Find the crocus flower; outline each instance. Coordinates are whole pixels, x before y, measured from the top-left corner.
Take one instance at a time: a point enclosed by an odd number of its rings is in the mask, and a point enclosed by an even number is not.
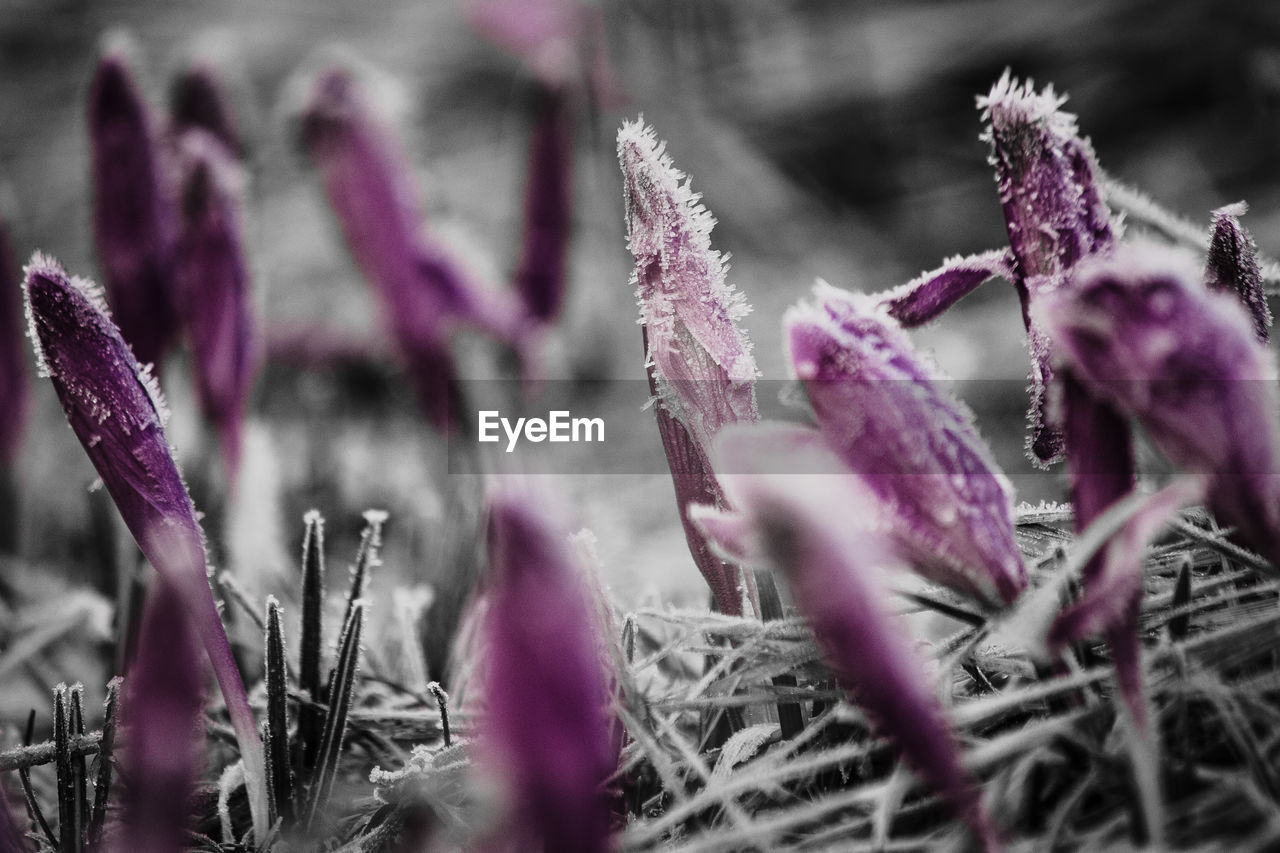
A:
[[[645,344],[645,367],[657,405],[658,426],[676,490],[676,501],[693,558],[724,613],[742,613],[740,570],[714,556],[701,532],[687,517],[691,504],[723,504],[723,496],[708,457],[713,436],[727,424],[759,421],[755,390],[756,364],[749,342],[737,322],[749,310],[741,294],[725,281],[723,259],[711,246],[711,228],[715,223],[649,128],[637,121],[624,123],[618,134],[618,156],[622,169],[627,221],[627,246],[636,260],[635,283]]]
[[[487,762],[509,784],[513,810],[501,835],[509,849],[587,853],[610,849],[611,814],[604,784],[617,767],[618,751],[607,713],[610,696],[599,652],[599,628],[565,534],[542,498],[521,491],[511,482],[504,482],[493,492],[489,507],[490,600],[486,618],[488,668],[485,711],[480,732]]]
[[[855,478],[838,474],[844,465],[831,449],[810,439],[808,428],[781,423],[729,426],[715,440],[713,458],[732,504],[746,515],[770,564],[785,574],[794,598],[808,619],[825,658],[839,682],[886,736],[893,740],[916,771],[947,800],[989,850],[1000,845],[982,808],[977,784],[962,764],[960,751],[923,664],[902,624],[889,614],[889,586],[884,571],[898,562],[889,541],[875,529],[877,496]]]
[[[29,387],[26,356],[21,343],[23,322],[17,294],[11,292],[0,298],[0,382],[0,448],[0,466],[13,466],[22,437],[29,401]],[[7,224],[0,218],[0,276],[16,275],[18,267],[12,252]]]
[[[1063,285],[1075,264],[1091,255],[1107,251],[1114,242],[1109,213],[1100,193],[1097,162],[1089,142],[1079,137],[1074,116],[1061,110],[1066,98],[1057,96],[1051,86],[1037,94],[1031,81],[1021,85],[1007,71],[986,97],[978,100],[988,127],[985,137],[990,143],[996,178],[1016,268],[1015,283],[1022,303],[1032,361],[1032,434],[1029,447],[1035,458],[1045,463],[1055,460],[1063,449],[1059,425],[1046,418],[1046,390],[1052,379],[1050,342],[1030,307],[1041,295]]]
[[[460,413],[448,411],[454,371],[448,345],[454,328],[461,324],[474,325],[518,349],[522,344],[522,315],[511,298],[484,288],[471,278],[425,228],[425,218],[413,188],[415,179],[403,153],[347,70],[334,67],[320,74],[311,90],[302,118],[302,142],[319,170],[327,194],[356,263],[380,295],[388,327],[395,338],[427,415],[444,428]]]
[[[883,295],[882,300],[895,319],[910,327],[929,322],[988,278],[1000,276],[1013,281],[1021,301],[1031,360],[1031,392],[1029,452],[1033,460],[1046,465],[1059,459],[1063,450],[1062,425],[1050,416],[1046,393],[1053,379],[1050,338],[1041,327],[1033,306],[1040,296],[1065,284],[1075,264],[1084,258],[1108,251],[1114,240],[1110,216],[1099,188],[1098,167],[1090,143],[1079,137],[1074,116],[1061,110],[1064,100],[1049,87],[1037,94],[1032,83],[1021,84],[1006,71],[987,96],[977,99],[987,125],[983,138],[989,142],[1011,247],[950,261],[939,268]]]
[[[181,599],[192,628],[200,638],[211,661],[240,746],[257,838],[265,838],[267,810],[262,750],[254,717],[209,584],[203,536],[190,496],[176,466],[163,428],[167,414],[154,377],[140,365],[110,318],[100,290],[88,280],[69,278],[57,262],[36,252],[26,270],[25,291],[29,330],[42,376],[50,377],[72,430],[81,443],[144,555]]]
[[[1045,300],[1040,319],[1059,343],[1064,364],[1093,395],[1140,422],[1155,444],[1176,466],[1209,478],[1208,503],[1217,516],[1236,527],[1242,538],[1280,566],[1280,494],[1275,477],[1280,471],[1280,400],[1277,396],[1275,363],[1236,297],[1211,291],[1202,284],[1194,259],[1166,247],[1135,245],[1118,248],[1111,259],[1093,261],[1079,269],[1071,287]]]
[[[869,296],[852,293],[819,283],[812,302],[793,307],[783,320],[794,373],[803,383],[819,425],[829,444],[882,502],[884,522],[907,549],[922,573],[934,580],[997,607],[1012,602],[1027,585],[1026,571],[1014,539],[1011,488],[976,429],[971,411],[939,386],[940,373],[913,347],[897,323]]]
[[[240,212],[243,172],[221,141],[203,130],[193,129],[183,132],[177,142],[182,170],[182,229],[177,248],[176,281],[179,307],[190,344],[197,397],[203,413],[218,433],[231,481],[238,469],[244,413],[253,380],[255,356],[249,286],[249,269],[244,250]]]
[[[567,89],[544,87],[538,94],[538,110],[530,146],[528,175],[524,203],[523,241],[517,276],[517,287],[531,316],[542,323],[553,322],[563,306],[567,281],[573,207],[573,172],[575,111],[572,92]]]
[[[122,822],[113,832],[113,850],[143,853],[176,853],[187,848],[199,758],[202,753],[203,667],[199,644],[191,629],[180,593],[163,578],[158,578],[144,612],[139,638],[138,653],[128,676],[124,720],[129,732],[123,763],[128,784],[122,800]]]
[[[1239,203],[1214,210],[1205,278],[1209,289],[1234,293],[1248,311],[1257,336],[1264,344],[1268,342],[1272,318],[1263,288],[1256,244],[1240,223],[1238,218],[1247,212],[1247,205]]]
[[[125,51],[119,47],[107,50],[100,59],[91,88],[88,113],[90,144],[93,158],[94,228],[107,297],[119,328],[141,363],[157,365],[176,336],[177,328],[172,289],[173,252],[178,216],[151,109],[136,81]]]
[[[212,134],[237,157],[244,155],[244,144],[229,96],[216,69],[207,63],[194,63],[185,69],[173,82],[169,103],[171,129],[179,135],[188,130],[198,128]]]

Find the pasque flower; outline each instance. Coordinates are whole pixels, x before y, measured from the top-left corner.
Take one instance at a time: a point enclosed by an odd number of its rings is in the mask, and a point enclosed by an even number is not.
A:
[[[157,365],[177,335],[172,279],[174,246],[178,217],[155,117],[135,79],[124,48],[110,47],[101,57],[90,89],[88,120],[93,165],[94,229],[107,298],[122,334],[142,363]]]
[[[1027,575],[1013,535],[1012,489],[977,431],[971,411],[941,387],[939,371],[914,348],[901,328],[870,296],[843,291],[820,282],[811,301],[792,308],[784,318],[784,332],[794,373],[803,383],[824,437],[878,499],[882,520],[923,575],[996,607],[1010,603],[1026,587]]]
[[[679,510],[689,547],[722,612],[741,614],[740,569],[712,555],[704,536],[686,516],[692,504],[721,505],[724,499],[708,457],[712,437],[727,424],[759,420],[754,384],[757,371],[749,342],[737,324],[748,308],[739,292],[726,282],[722,255],[711,248],[709,237],[714,221],[665,152],[651,129],[637,121],[625,123],[618,134],[618,154],[623,173],[628,246],[636,261],[634,277],[646,350],[646,366],[664,447],[673,477]]]
[[[517,349],[523,345],[524,317],[510,294],[482,287],[426,228],[425,218],[413,188],[415,180],[406,158],[351,74],[341,67],[324,70],[312,86],[302,117],[302,141],[320,173],[323,185],[356,263],[382,299],[385,318],[428,416],[447,429],[461,413],[452,410],[454,369],[449,349],[453,331],[462,324],[478,327]]]
[[[553,322],[559,314],[565,299],[573,221],[573,188],[574,132],[576,120],[575,93],[567,87],[541,86],[537,94],[537,113],[530,144],[528,176],[525,190],[522,247],[516,278],[517,287],[531,316],[542,323]]]
[[[878,497],[857,478],[840,473],[844,463],[807,428],[783,423],[728,426],[714,441],[713,459],[732,505],[744,514],[768,563],[785,575],[794,598],[809,621],[819,645],[836,678],[928,784],[937,789],[989,850],[1000,845],[981,806],[978,785],[962,764],[959,748],[920,658],[903,625],[890,615],[887,571],[899,561],[890,542],[876,527]]]
[[[1141,423],[1155,445],[1177,466],[1209,478],[1208,501],[1215,514],[1234,526],[1248,543],[1280,566],[1280,490],[1275,486],[1280,469],[1280,399],[1277,395],[1275,363],[1246,312],[1233,295],[1211,292],[1202,282],[1194,258],[1154,243],[1122,246],[1109,259],[1092,261],[1078,270],[1072,286],[1045,300],[1040,319],[1058,342],[1063,363],[1091,394]]]
[[[123,762],[127,785],[122,801],[122,817],[112,834],[112,848],[121,853],[174,853],[186,849],[198,770],[198,745],[202,743],[203,667],[198,641],[192,632],[180,593],[162,576],[156,580],[144,612],[138,643],[138,654],[129,672],[124,718],[129,734]]]
[[[1031,393],[1029,451],[1033,459],[1046,465],[1060,458],[1063,448],[1062,426],[1049,411],[1047,396],[1053,377],[1051,339],[1042,328],[1033,307],[1040,296],[1066,284],[1075,265],[1084,258],[1108,251],[1114,240],[1110,216],[1101,193],[1096,160],[1090,143],[1078,135],[1075,116],[1061,110],[1066,99],[1055,94],[1051,86],[1038,93],[1030,81],[1022,85],[1006,71],[987,96],[977,99],[987,125],[983,138],[989,143],[1010,244],[1009,248],[952,260],[881,297],[889,312],[906,326],[918,325],[932,320],[987,279],[998,275],[1012,280],[1021,300],[1031,359]]]
[[[502,481],[492,491],[489,506],[490,589],[486,625],[488,668],[485,711],[480,735],[488,762],[510,786],[514,809],[501,833],[501,849],[588,852],[610,850],[611,813],[604,783],[617,767],[618,747],[608,715],[609,689],[601,664],[599,628],[566,535],[543,497],[521,489],[515,481]]]
[[[183,604],[186,619],[202,642],[212,664],[240,746],[257,838],[265,838],[267,814],[262,749],[253,713],[209,584],[203,536],[190,496],[178,470],[163,429],[167,414],[154,377],[137,360],[110,318],[99,288],[89,281],[69,277],[57,262],[36,252],[25,272],[25,293],[29,331],[41,373],[50,378],[70,424],[146,558],[155,567]]]
[[[255,353],[248,264],[244,248],[240,210],[244,178],[242,169],[220,139],[203,130],[193,128],[182,132],[176,141],[182,174],[181,189],[182,228],[177,247],[176,282],[179,308],[189,341],[197,396],[202,412],[218,433],[226,466],[233,479],[238,467],[244,414],[254,375]]]
[[[1263,344],[1268,342],[1272,318],[1263,288],[1257,250],[1252,238],[1240,223],[1239,218],[1247,212],[1247,206],[1243,202],[1214,210],[1205,277],[1209,289],[1234,293],[1247,310],[1254,325],[1255,334]]]

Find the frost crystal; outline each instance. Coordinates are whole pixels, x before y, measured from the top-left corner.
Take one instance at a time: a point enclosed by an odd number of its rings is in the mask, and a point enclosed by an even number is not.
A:
[[[625,123],[618,134],[618,155],[623,173],[628,246],[637,262],[633,280],[638,298],[650,387],[658,400],[657,415],[664,446],[673,475],[680,514],[694,559],[713,591],[722,612],[741,613],[737,568],[723,563],[710,552],[706,540],[688,518],[686,509],[694,503],[723,505],[723,496],[707,457],[712,438],[727,424],[759,420],[754,384],[757,373],[751,345],[736,323],[749,310],[741,294],[726,282],[722,255],[711,248],[710,233],[715,222],[650,130],[639,120]]]
[[[813,302],[792,308],[783,322],[793,370],[804,385],[825,439],[882,502],[884,520],[922,573],[940,583],[996,606],[1012,602],[1026,585],[1026,571],[1013,537],[1012,490],[976,429],[971,412],[938,385],[939,373],[912,345],[895,321],[868,296],[850,293],[819,282]]]

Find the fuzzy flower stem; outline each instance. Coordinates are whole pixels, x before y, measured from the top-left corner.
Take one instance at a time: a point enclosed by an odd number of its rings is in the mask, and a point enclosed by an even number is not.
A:
[[[147,605],[142,624],[138,656],[127,678],[127,699],[123,716],[129,735],[124,756],[125,771],[129,782],[117,850],[144,853],[176,853],[184,848],[192,817],[192,797],[197,777],[197,745],[203,742],[200,731],[203,707],[202,668],[199,645],[184,611],[181,593],[164,578],[158,578]]]
[[[25,291],[29,331],[41,373],[51,379],[69,423],[146,558],[182,600],[186,615],[208,654],[240,746],[256,837],[266,838],[267,805],[262,747],[254,716],[209,583],[203,531],[163,430],[167,414],[156,382],[137,361],[109,316],[100,291],[92,282],[68,276],[57,262],[36,252],[26,270]]]

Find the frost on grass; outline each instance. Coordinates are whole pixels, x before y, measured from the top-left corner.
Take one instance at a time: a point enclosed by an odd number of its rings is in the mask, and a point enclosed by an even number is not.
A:
[[[883,503],[882,517],[927,577],[996,607],[1011,602],[1026,585],[1026,572],[1013,537],[1012,489],[976,428],[971,411],[941,387],[940,372],[915,349],[899,326],[872,297],[851,293],[819,283],[812,301],[789,309],[783,322],[792,367],[804,386],[825,439]]]

